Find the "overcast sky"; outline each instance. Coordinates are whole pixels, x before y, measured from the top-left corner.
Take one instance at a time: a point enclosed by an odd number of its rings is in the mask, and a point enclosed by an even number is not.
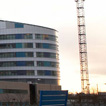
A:
[[[0,19],[2,20],[6,20],[20,22],[38,25],[49,27],[58,30],[59,46],[60,59],[60,63],[61,81],[62,89],[67,89],[71,92],[81,91],[80,75],[79,54],[78,41],[77,18],[76,7],[76,3],[72,0],[0,0]],[[104,91],[106,88],[106,86],[104,86],[104,83],[106,83],[106,0],[85,0],[86,29],[87,37],[88,60],[88,66],[91,87],[96,86],[96,84],[99,84],[99,90]]]

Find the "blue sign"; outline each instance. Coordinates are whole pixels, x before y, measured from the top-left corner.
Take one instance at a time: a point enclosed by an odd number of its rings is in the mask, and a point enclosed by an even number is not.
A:
[[[67,103],[68,91],[40,91],[40,105],[38,106],[48,106],[52,105],[57,106],[67,106]]]

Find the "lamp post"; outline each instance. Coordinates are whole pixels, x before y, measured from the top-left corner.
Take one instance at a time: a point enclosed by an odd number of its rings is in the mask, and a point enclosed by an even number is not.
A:
[[[98,83],[97,85],[97,96],[98,94]]]
[[[42,79],[37,78],[36,80],[36,84],[38,84],[41,80]]]
[[[103,84],[106,85],[106,83]],[[106,91],[105,90],[105,92],[106,92]]]
[[[97,93],[98,95],[99,88],[98,87],[98,83],[97,85]],[[106,85],[106,83],[103,84]]]

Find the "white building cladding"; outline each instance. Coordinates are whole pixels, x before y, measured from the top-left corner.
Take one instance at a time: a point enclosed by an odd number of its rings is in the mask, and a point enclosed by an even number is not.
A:
[[[28,24],[14,22],[6,21],[1,20],[0,23],[0,80],[11,81],[15,81],[30,82],[34,83],[53,84],[58,84],[59,78],[59,70],[58,53],[57,38],[56,34],[56,30],[50,28],[39,26]]]

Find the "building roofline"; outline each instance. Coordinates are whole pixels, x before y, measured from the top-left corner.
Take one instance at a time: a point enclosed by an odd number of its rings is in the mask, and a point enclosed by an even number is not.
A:
[[[0,22],[6,22],[17,23],[21,23],[26,25],[35,26],[48,29],[56,31],[58,31],[52,28],[42,26],[38,25],[31,24],[19,22],[13,21],[4,20],[0,20]]]

